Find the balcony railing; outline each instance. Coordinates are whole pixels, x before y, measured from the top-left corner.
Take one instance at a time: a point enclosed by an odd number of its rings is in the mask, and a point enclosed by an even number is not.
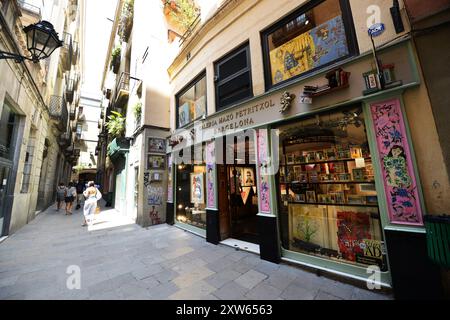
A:
[[[51,119],[57,121],[57,126],[59,130],[63,132],[66,130],[68,123],[68,114],[67,103],[64,97],[52,95],[50,98],[49,108],[50,112]]]
[[[70,120],[73,121],[76,119],[76,109],[75,105],[71,105],[70,110],[69,117],[70,115]]]
[[[180,47],[182,46],[193,33],[195,29],[199,24],[201,20],[201,14],[198,14],[196,18],[195,19],[182,36],[180,43]]]
[[[72,37],[71,33],[63,32],[62,36],[63,42],[63,46],[60,51],[61,59],[61,61],[64,71],[70,71],[72,63],[73,53],[73,44]]]
[[[126,103],[129,96],[130,84],[130,74],[126,72],[122,72],[120,77],[117,83],[115,93],[115,108],[122,108]]]
[[[77,41],[73,41],[73,50],[72,61],[72,65],[76,65],[79,59],[80,54],[80,50],[79,45]]]

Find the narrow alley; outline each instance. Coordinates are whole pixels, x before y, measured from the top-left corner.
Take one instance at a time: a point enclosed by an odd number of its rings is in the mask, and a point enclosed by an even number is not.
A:
[[[98,222],[92,227],[95,231],[89,231],[81,226],[82,220],[81,210],[70,217],[52,207],[0,245],[0,299],[94,299],[128,299],[214,300],[218,299],[231,300],[253,299],[262,300],[291,299],[378,299],[391,299],[390,295],[375,293],[313,274],[285,264],[276,265],[262,260],[256,255],[220,245],[215,246],[206,242],[200,237],[168,225],[143,228],[134,224],[128,224],[115,210],[103,211],[97,218]],[[69,290],[66,284],[70,275],[66,273],[70,266],[79,266],[81,271],[81,290]],[[123,226],[104,229],[104,226],[113,226],[116,220]]]

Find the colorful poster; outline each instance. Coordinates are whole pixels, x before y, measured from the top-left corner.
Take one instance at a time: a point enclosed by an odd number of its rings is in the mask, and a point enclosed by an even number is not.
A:
[[[370,217],[366,212],[346,211],[338,211],[337,214],[338,242],[339,251],[343,259],[354,262],[356,262],[358,256],[364,256],[365,251],[364,251],[366,240],[371,239],[370,226]]]
[[[397,99],[392,100],[379,103],[375,103],[371,105],[371,111],[376,137],[380,162],[382,170],[388,207],[390,222],[395,224],[423,226],[423,214],[420,202],[418,187],[415,177],[413,163],[406,132],[400,101]]]
[[[180,106],[179,109],[179,127],[182,127],[186,125],[191,121],[190,116],[191,112],[190,109],[190,105],[187,101],[186,103]]]
[[[191,190],[191,202],[195,204],[204,204],[205,202],[204,189],[204,174],[202,173],[191,173],[190,178],[191,178],[190,182]]]
[[[148,197],[148,205],[153,205],[157,206],[162,205],[163,201],[163,188],[159,186],[154,186],[150,185],[147,187]]]
[[[262,213],[271,213],[270,202],[270,195],[269,178],[267,174],[267,166],[270,165],[266,162],[268,158],[268,149],[267,140],[268,142],[267,130],[263,129],[258,131],[257,136],[257,144],[258,148],[257,153],[257,162],[259,174],[259,187],[260,191],[259,196],[259,211]]]
[[[210,208],[216,208],[215,189],[215,140],[206,144],[206,159],[207,181],[207,206]]]
[[[344,24],[341,16],[338,16],[302,34],[278,47],[270,52],[270,57],[273,85],[288,79],[325,64],[332,62],[349,54]]]
[[[148,152],[151,153],[166,153],[166,142],[164,139],[158,138],[149,138]]]
[[[167,202],[172,203],[173,203],[173,175],[172,168],[173,164],[172,160],[172,156],[171,153],[168,157],[168,189]]]

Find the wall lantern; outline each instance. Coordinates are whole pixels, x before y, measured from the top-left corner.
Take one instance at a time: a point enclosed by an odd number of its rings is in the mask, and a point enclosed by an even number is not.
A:
[[[22,62],[25,60],[29,60],[35,63],[39,62],[40,60],[48,58],[55,50],[63,45],[63,42],[59,38],[52,24],[46,21],[39,21],[41,22],[27,26],[22,30],[26,33],[27,43],[27,48],[32,57],[28,57],[17,54],[0,51],[0,59],[14,59],[18,63]]]

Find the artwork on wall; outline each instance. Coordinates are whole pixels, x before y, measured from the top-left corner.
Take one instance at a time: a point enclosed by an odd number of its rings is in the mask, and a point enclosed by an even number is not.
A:
[[[371,110],[381,168],[384,182],[390,220],[391,223],[398,224],[423,226],[423,214],[420,201],[419,191],[415,176],[412,156],[407,138],[405,124],[399,99],[371,104]]]
[[[186,125],[191,121],[190,116],[190,104],[187,102],[185,103],[179,107],[179,127],[182,127]]]
[[[216,208],[215,191],[214,187],[215,183],[215,142],[213,141],[206,144],[206,159],[207,181],[207,206],[210,208]]]
[[[172,186],[173,180],[173,175],[172,168],[173,164],[172,160],[172,156],[171,153],[168,157],[168,187],[167,202],[172,203],[173,203],[173,184]]]
[[[242,186],[247,187],[251,187],[255,185],[255,177],[254,172],[252,168],[245,168],[243,169],[242,182]]]
[[[195,204],[204,204],[205,202],[204,187],[204,174],[202,173],[191,173],[190,178],[190,186],[191,198],[191,202]]]
[[[370,226],[370,217],[366,212],[346,211],[339,211],[337,214],[338,242],[339,251],[345,260],[356,262],[358,256],[363,256],[364,252],[362,244],[365,239],[371,239]]]
[[[166,142],[164,139],[158,138],[149,138],[148,141],[148,152],[151,153],[166,153]]]
[[[261,166],[263,161],[268,158],[268,150],[267,141],[268,137],[267,134],[267,130],[262,129],[257,131],[257,144],[258,148],[257,153],[257,158],[259,174],[259,211],[262,213],[270,213],[271,209],[270,194],[269,179],[266,170]]]
[[[156,205],[154,206],[162,205],[163,201],[163,188],[160,186],[156,186],[150,185],[147,187],[148,195],[148,205]]]
[[[162,222],[157,209],[155,206],[152,206],[152,208],[149,213],[149,216],[151,221],[151,225],[155,225],[163,223]]]
[[[206,114],[206,100],[204,95],[197,100],[195,102],[195,118],[201,117],[202,115]]]
[[[162,156],[148,155],[147,168],[149,169],[153,169],[164,170],[165,168],[165,160],[164,156]]]
[[[341,16],[338,16],[322,24],[274,49],[270,53],[270,57],[273,85],[300,74],[348,55],[349,53],[348,49],[344,24]]]

